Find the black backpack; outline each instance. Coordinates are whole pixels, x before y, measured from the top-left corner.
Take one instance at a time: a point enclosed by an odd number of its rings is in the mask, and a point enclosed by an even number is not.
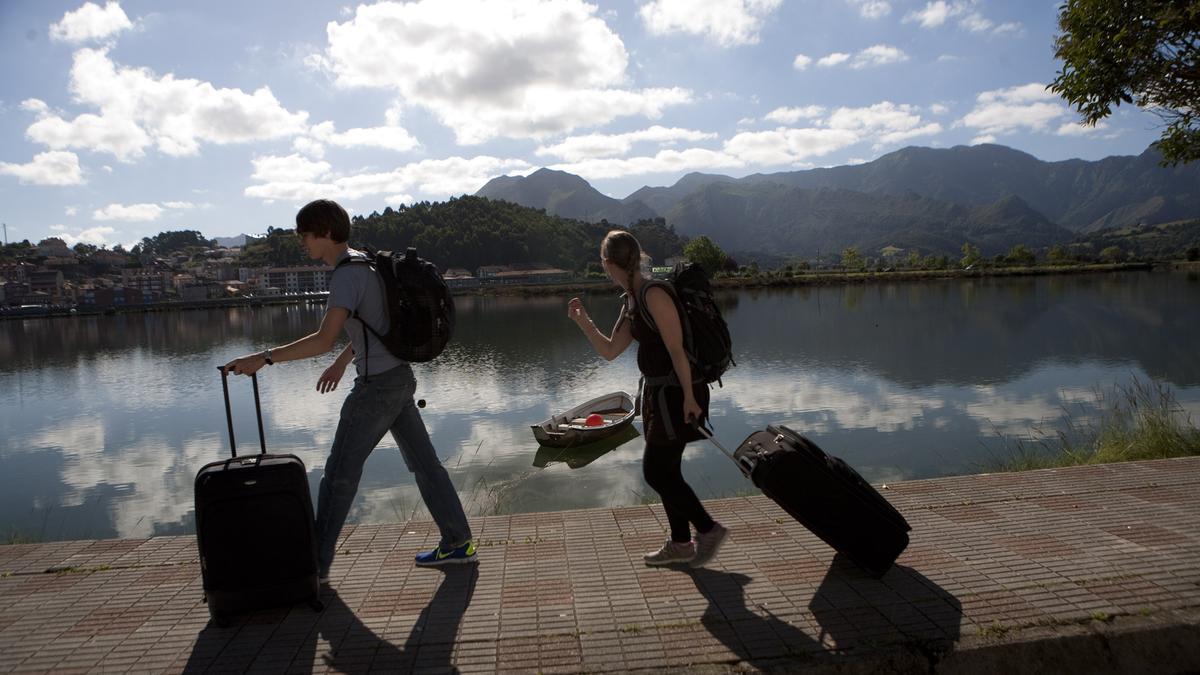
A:
[[[396,357],[409,362],[427,362],[441,354],[451,337],[455,323],[455,309],[452,297],[444,280],[434,264],[418,257],[416,249],[409,247],[403,255],[388,251],[376,251],[366,248],[367,258],[351,257],[340,261],[337,267],[347,264],[368,264],[377,272],[385,290],[385,302],[388,312],[388,329],[382,335],[364,321],[355,310],[352,315]]]
[[[699,264],[682,262],[677,264],[665,281],[647,281],[642,287],[638,304],[640,312],[648,324],[657,331],[655,324],[646,307],[645,296],[651,286],[661,286],[671,295],[680,311],[684,347],[692,368],[693,381],[721,384],[721,377],[730,367],[736,365],[733,359],[730,333],[712,294],[712,290],[707,274]]]

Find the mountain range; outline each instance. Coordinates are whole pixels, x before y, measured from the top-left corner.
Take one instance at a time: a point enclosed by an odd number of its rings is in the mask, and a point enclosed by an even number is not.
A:
[[[691,172],[669,187],[643,187],[621,200],[604,195],[579,176],[544,168],[526,176],[503,176],[489,181],[475,195],[510,201],[568,218],[624,226],[642,219],[661,217],[683,236],[707,235],[728,251],[753,251],[808,257],[853,246],[869,256],[888,246],[929,253],[956,254],[968,241],[990,256],[1020,244],[1039,249],[1113,227],[1161,223],[1200,216],[1200,164],[1163,167],[1153,146],[1138,156],[1112,156],[1097,161],[1073,160],[1049,162],[1001,145],[987,144],[946,148],[907,147],[862,164],[736,177]]]

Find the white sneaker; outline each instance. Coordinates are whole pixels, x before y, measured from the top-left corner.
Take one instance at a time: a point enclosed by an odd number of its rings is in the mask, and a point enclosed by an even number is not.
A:
[[[710,561],[717,553],[727,536],[729,530],[719,523],[714,521],[714,527],[705,533],[697,533],[695,539],[695,546],[696,552],[689,564],[694,568],[701,567]]]
[[[688,562],[692,560],[696,554],[696,548],[693,542],[682,543],[669,540],[659,550],[643,555],[644,560],[647,565],[658,566]]]

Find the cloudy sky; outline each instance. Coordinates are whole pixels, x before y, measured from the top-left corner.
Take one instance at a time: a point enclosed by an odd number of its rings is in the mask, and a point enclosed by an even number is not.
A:
[[[1006,144],[1047,160],[1140,153],[1158,134],[1154,116],[1125,107],[1099,128],[1082,128],[1068,107],[1044,88],[1058,70],[1052,52],[1058,0],[627,0],[591,3],[574,0],[423,0],[355,5],[281,0],[131,0],[85,4],[52,0],[5,0],[0,5],[0,211],[10,241],[54,236],[101,245],[129,244],[164,230],[197,229],[211,238],[292,226],[295,208],[318,196],[339,199],[353,214],[474,192],[495,175],[526,174],[543,165],[581,175],[602,191],[620,199],[643,185],[670,185],[690,171],[737,176],[868,161],[907,145],[943,147],[988,142]]]

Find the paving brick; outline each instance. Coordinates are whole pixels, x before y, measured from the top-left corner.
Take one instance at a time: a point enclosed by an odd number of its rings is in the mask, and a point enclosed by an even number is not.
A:
[[[913,524],[912,544],[890,572],[877,581],[841,558],[762,495],[713,500],[708,509],[731,528],[732,543],[707,570],[644,567],[639,556],[661,543],[667,525],[661,505],[476,518],[480,563],[475,570],[428,571],[411,565],[412,555],[435,544],[439,533],[430,521],[348,526],[344,532],[324,613],[301,608],[258,612],[225,629],[208,626],[192,536],[0,546],[0,638],[0,670],[7,672],[150,672],[213,671],[282,672],[372,671],[565,672],[705,667],[757,669],[788,668],[822,658],[835,665],[848,649],[858,656],[904,641],[949,645],[964,638],[993,640],[1017,626],[1082,625],[1095,616],[1200,609],[1200,458],[963,477],[892,483],[883,492]]]

